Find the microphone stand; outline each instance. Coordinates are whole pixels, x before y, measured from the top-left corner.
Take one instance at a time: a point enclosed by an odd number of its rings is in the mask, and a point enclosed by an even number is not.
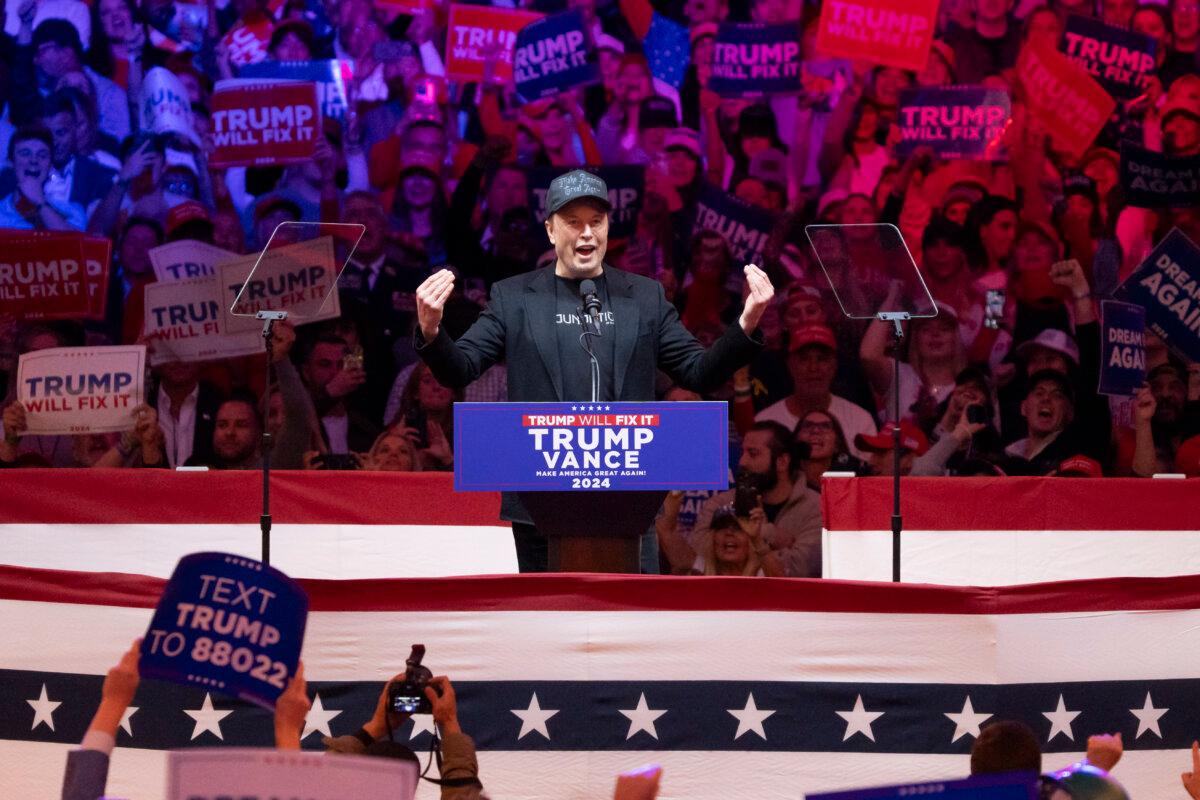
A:
[[[901,582],[901,534],[903,526],[900,503],[901,452],[900,407],[900,366],[899,351],[903,335],[902,322],[911,319],[910,312],[878,312],[876,316],[880,321],[891,322],[893,326],[893,391],[894,413],[893,448],[893,512],[891,518],[892,542],[892,582]]]
[[[598,318],[594,318],[581,307],[579,311],[582,330],[579,340],[581,346],[590,359],[591,395],[591,402],[598,402],[599,376],[599,364],[592,347],[591,337],[601,335]]]
[[[260,519],[262,563],[270,565],[270,534],[272,526],[272,520],[269,508],[269,499],[270,456],[273,445],[273,438],[268,429],[268,421],[270,412],[271,384],[274,370],[273,359],[274,324],[287,318],[287,311],[271,311],[261,310],[255,313],[256,319],[263,321],[263,330],[262,334],[267,357],[267,378],[264,396],[264,414],[261,445],[262,455],[262,511]]]

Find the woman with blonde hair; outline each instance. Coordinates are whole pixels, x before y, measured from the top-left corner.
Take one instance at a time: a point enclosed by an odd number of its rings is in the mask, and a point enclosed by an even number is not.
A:
[[[363,460],[363,469],[379,471],[401,471],[412,472],[421,470],[421,463],[416,449],[411,440],[399,429],[394,427],[383,432],[375,441]]]

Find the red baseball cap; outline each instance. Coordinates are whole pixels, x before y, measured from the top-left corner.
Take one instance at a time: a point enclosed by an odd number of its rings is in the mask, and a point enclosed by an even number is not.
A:
[[[877,452],[890,452],[893,447],[894,439],[895,423],[889,421],[878,433],[873,435],[859,434],[855,437],[855,445],[859,450]],[[908,420],[903,420],[900,425],[901,447],[918,455],[924,454],[929,448],[929,443],[927,437],[915,424]]]
[[[1086,456],[1078,454],[1065,459],[1060,465],[1055,473],[1059,476],[1098,478],[1103,477],[1103,470],[1098,461]]]
[[[1175,462],[1176,469],[1191,478],[1200,477],[1200,434],[1186,440],[1181,444],[1176,453]]]
[[[196,200],[187,200],[170,209],[167,215],[165,230],[168,235],[186,223],[196,220],[200,220],[211,223],[211,219],[205,206]]]
[[[836,339],[831,329],[823,325],[811,324],[795,328],[791,331],[789,339],[789,352],[795,352],[804,347],[811,345],[821,345],[832,351],[837,352],[837,344]]]

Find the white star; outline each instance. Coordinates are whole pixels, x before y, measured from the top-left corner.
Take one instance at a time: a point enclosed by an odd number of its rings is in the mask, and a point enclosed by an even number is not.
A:
[[[954,722],[956,727],[951,742],[955,742],[965,734],[978,739],[981,724],[993,715],[974,711],[971,699],[968,694],[961,712],[955,713],[946,712],[945,716]]]
[[[1131,713],[1138,719],[1138,728],[1135,740],[1148,731],[1152,732],[1161,739],[1162,737],[1158,720],[1170,709],[1166,708],[1154,708],[1149,691],[1143,707],[1139,709],[1130,709]]]
[[[428,733],[431,735],[436,735],[436,730],[434,718],[431,714],[422,714],[412,716],[413,727],[410,736],[410,741],[414,739],[422,733]]]
[[[577,406],[574,406],[574,404],[571,408],[572,411],[578,411]]]
[[[611,407],[606,405],[604,408],[605,411],[610,411],[611,409]]]
[[[132,736],[131,722],[131,718],[140,708],[131,706],[126,708],[119,723],[120,727],[130,736]]]
[[[872,741],[876,741],[870,724],[883,715],[885,712],[874,712],[865,710],[861,694],[857,698],[853,709],[849,711],[837,711],[838,716],[842,717],[847,723],[846,731],[843,737],[844,742],[856,733],[861,733]]]
[[[61,705],[61,701],[53,701],[48,698],[46,684],[42,684],[39,699],[25,701],[34,709],[34,717],[31,730],[35,730],[39,725],[44,723],[51,731],[55,730],[53,712]]]
[[[313,733],[318,731],[327,737],[333,737],[328,723],[343,712],[339,710],[325,709],[318,692],[314,697],[310,708],[306,715],[301,740],[305,739]]]
[[[1063,695],[1060,694],[1056,709],[1051,712],[1041,712],[1051,723],[1051,729],[1047,741],[1051,741],[1060,733],[1065,734],[1073,742],[1073,732],[1071,726],[1072,721],[1082,712],[1078,711],[1070,711],[1066,709]]]
[[[640,731],[644,731],[656,739],[658,738],[654,722],[668,711],[649,709],[644,692],[640,696],[636,709],[618,711],[631,721],[627,736],[627,740]]]
[[[196,710],[184,710],[184,713],[193,718],[195,726],[190,740],[194,740],[206,731],[213,733],[217,738],[223,741],[223,735],[220,728],[220,721],[232,713],[232,710],[218,710],[213,707],[210,693],[206,693],[204,700],[200,709]]]
[[[526,710],[514,709],[510,712],[521,719],[522,723],[518,738],[519,739],[532,732],[538,732],[549,741],[550,737],[546,723],[548,720],[560,711],[548,709],[542,710],[535,692],[533,694]]]
[[[738,719],[738,727],[735,736],[735,740],[747,732],[757,733],[765,742],[766,737],[763,725],[763,721],[775,713],[775,710],[758,710],[752,693],[750,693],[744,709],[728,709],[727,712]]]

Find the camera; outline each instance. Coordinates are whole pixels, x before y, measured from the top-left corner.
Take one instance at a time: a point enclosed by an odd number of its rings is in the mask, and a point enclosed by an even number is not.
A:
[[[403,714],[432,714],[432,704],[426,695],[425,690],[433,676],[431,671],[421,663],[425,654],[425,645],[415,643],[407,660],[405,677],[402,682],[395,682],[390,685],[388,691],[388,708],[393,712]]]
[[[342,454],[330,453],[318,454],[312,461],[316,469],[320,470],[343,471],[356,470],[360,468],[359,463],[353,454],[349,453]]]

